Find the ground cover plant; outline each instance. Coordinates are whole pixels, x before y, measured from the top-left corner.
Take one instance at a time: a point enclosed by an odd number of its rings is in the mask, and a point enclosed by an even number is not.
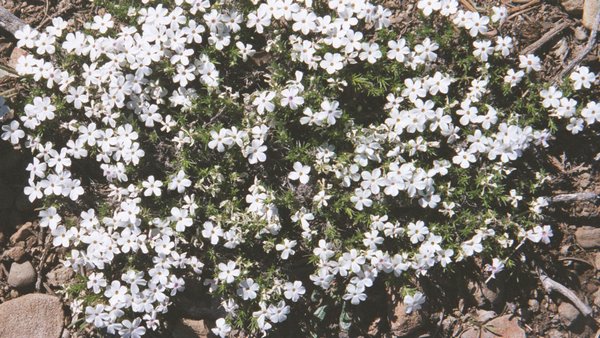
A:
[[[457,1],[418,0],[421,23],[402,35],[394,28],[394,12],[375,2],[356,0],[307,1],[144,1],[141,7],[124,8],[101,2],[108,10],[79,31],[68,31],[65,21],[56,18],[42,33],[26,27],[18,32],[19,45],[32,53],[19,59],[17,68],[28,90],[2,106],[13,118],[3,125],[1,139],[31,151],[30,182],[25,191],[31,202],[40,204],[40,225],[52,233],[54,246],[70,249],[65,263],[80,273],[81,283],[68,290],[76,318],[105,332],[134,338],[161,329],[165,312],[190,280],[205,283],[206,293],[220,302],[224,314],[211,331],[222,338],[236,329],[268,335],[295,313],[302,313],[309,329],[318,328],[322,319],[334,312],[344,330],[352,323],[352,310],[366,300],[375,282],[399,288],[408,313],[427,305],[427,295],[418,290],[419,280],[441,275],[475,256],[486,262],[490,280],[514,264],[510,253],[529,242],[547,245],[553,237],[552,226],[543,223],[545,173],[524,157],[552,144],[552,134],[562,128],[576,134],[600,120],[600,107],[591,97],[596,75],[583,65],[557,84],[542,84],[537,75],[542,63],[536,55],[514,55],[511,36],[502,35],[507,9],[489,4],[486,16],[460,7]]]

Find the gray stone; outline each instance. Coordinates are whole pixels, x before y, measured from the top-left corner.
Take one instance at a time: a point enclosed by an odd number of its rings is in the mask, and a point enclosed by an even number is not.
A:
[[[421,315],[418,311],[414,311],[409,314],[406,313],[406,305],[400,300],[398,300],[389,319],[390,327],[390,333],[395,336],[399,336],[401,337],[410,335],[414,333],[423,325],[423,319]]]
[[[61,286],[71,284],[75,275],[75,273],[72,268],[68,267],[60,266],[49,272],[46,276],[48,283],[52,286]]]
[[[592,30],[598,13],[600,10],[600,0],[585,0],[583,8],[583,15],[582,22],[585,27]]]
[[[29,261],[25,261],[27,262],[21,263],[13,262],[10,269],[8,279],[8,284],[13,287],[18,288],[27,288],[31,286],[35,283],[36,277],[36,273],[32,265]]]
[[[575,306],[567,302],[563,302],[559,305],[558,309],[558,313],[563,324],[568,327],[572,326],[577,320],[579,317],[580,313]]]
[[[10,238],[11,243],[15,243],[24,240],[32,234],[31,230],[33,226],[32,222],[27,222],[22,225]]]
[[[0,338],[33,338],[37,337],[50,338],[59,338],[63,329],[63,323],[64,317],[61,303],[57,297],[41,294],[29,294],[0,304]]]
[[[16,262],[20,262],[22,261],[26,254],[23,243],[18,243],[21,244],[13,247],[12,247],[6,251],[3,255],[3,257],[8,258],[13,261]]]
[[[577,242],[582,248],[587,249],[591,249],[600,247],[600,228],[597,228],[588,226],[584,226],[578,228],[575,233],[575,238]]]
[[[540,302],[535,299],[529,299],[528,301],[528,305],[529,309],[532,313],[536,313],[539,312],[540,308]]]
[[[568,13],[573,14],[579,14],[582,12],[584,4],[584,0],[561,0],[560,2],[562,6]]]
[[[204,338],[208,337],[209,332],[208,328],[204,322],[204,320],[200,320],[188,319],[183,318],[175,326],[172,334],[173,338]]]
[[[496,317],[496,313],[493,311],[489,311],[478,309],[476,312],[477,321],[480,322],[484,323]]]
[[[600,307],[600,289],[598,289],[593,295],[593,301],[596,306]]]
[[[496,338],[500,337],[521,338],[526,338],[526,333],[518,324],[518,318],[510,315],[505,315],[494,319],[483,325],[484,329],[480,331],[479,327],[473,327],[465,331],[460,337],[463,338]]]

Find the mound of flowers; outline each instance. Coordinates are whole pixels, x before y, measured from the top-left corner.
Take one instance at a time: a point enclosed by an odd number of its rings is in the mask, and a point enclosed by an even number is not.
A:
[[[109,333],[134,338],[161,327],[164,313],[191,280],[204,284],[206,293],[220,302],[224,315],[211,331],[224,338],[236,327],[252,333],[269,334],[297,310],[323,315],[327,299],[348,309],[365,301],[377,278],[400,287],[408,312],[417,311],[427,302],[414,280],[440,274],[452,265],[479,255],[494,278],[506,265],[508,253],[525,241],[550,243],[552,228],[538,221],[547,201],[537,193],[547,178],[545,173],[522,169],[523,155],[549,146],[554,131],[565,128],[575,134],[600,120],[600,105],[590,99],[596,76],[582,65],[559,85],[542,85],[538,77],[542,62],[536,55],[513,55],[513,39],[502,32],[507,9],[491,5],[481,13],[464,10],[456,0],[419,0],[420,23],[400,34],[396,10],[363,0],[296,1],[290,0],[242,1],[176,0],[155,5],[146,0],[143,7],[97,16],[81,30],[74,31],[59,17],[41,32],[26,26],[17,33],[18,45],[31,53],[19,59],[17,69],[28,92],[8,103],[15,117],[2,127],[2,139],[32,152],[26,195],[41,207],[40,224],[52,235],[54,246],[69,249],[64,264],[76,270],[83,279],[72,299],[75,317]]]

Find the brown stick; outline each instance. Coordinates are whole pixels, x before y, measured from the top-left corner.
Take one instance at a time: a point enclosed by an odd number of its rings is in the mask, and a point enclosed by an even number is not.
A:
[[[523,5],[518,6],[508,9],[508,13],[510,14],[521,11],[521,10],[526,9],[530,7],[534,6],[540,3],[540,0],[533,0]]]
[[[592,315],[592,309],[585,303],[578,298],[575,293],[563,285],[553,280],[542,270],[538,268],[538,271],[542,285],[548,293],[555,291],[559,293],[569,300],[585,317]]]
[[[596,45],[596,37],[598,32],[600,21],[600,10],[596,15],[594,24],[587,44],[585,48],[565,69],[559,73],[559,75],[555,78],[553,82],[556,83],[560,80],[560,81],[574,69],[577,65],[581,63],[586,56],[593,50]]]
[[[565,21],[559,21],[551,30],[546,33],[536,41],[525,48],[520,52],[521,55],[525,55],[533,53],[561,32],[567,27],[569,26],[569,22]]]
[[[592,201],[600,198],[598,194],[591,192],[582,192],[578,193],[560,194],[547,198],[549,203],[563,202],[580,201]]]
[[[507,20],[511,20],[516,17],[537,8],[538,7],[542,5],[538,5],[533,7],[527,8],[526,8],[520,11],[510,15],[507,19]]]
[[[477,10],[472,3],[468,0],[459,0],[461,4],[467,8],[469,10],[473,12],[477,12]]]
[[[20,19],[4,8],[0,6],[0,27],[14,36],[16,32],[26,25],[26,23]]]

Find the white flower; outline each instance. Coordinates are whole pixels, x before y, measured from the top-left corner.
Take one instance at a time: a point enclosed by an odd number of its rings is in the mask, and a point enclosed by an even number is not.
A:
[[[171,178],[171,180],[168,185],[168,189],[171,190],[175,190],[179,193],[184,193],[186,188],[190,187],[192,182],[187,178],[185,172],[181,169],[177,174]]]
[[[465,168],[465,169],[470,167],[470,164],[476,162],[476,157],[470,152],[461,149],[457,154],[457,155],[453,157],[453,162],[454,164],[458,164],[461,168]]]
[[[506,7],[504,6],[493,6],[492,8],[493,14],[491,18],[492,22],[496,23],[497,21],[501,24],[505,21],[508,16],[508,11]]]
[[[224,129],[220,129],[218,133],[215,131],[209,131],[212,139],[208,144],[208,146],[211,150],[216,148],[218,152],[225,152],[225,146],[231,146],[234,141],[230,134],[230,130]]]
[[[222,338],[226,337],[231,331],[232,329],[230,325],[226,322],[224,318],[218,318],[215,323],[216,327],[210,330],[214,333],[214,334]]]
[[[514,69],[508,69],[507,74],[504,78],[504,82],[510,84],[511,88],[517,85],[522,79],[523,78],[525,73],[521,70],[515,72]]]
[[[546,244],[550,244],[550,238],[553,237],[553,233],[551,227],[548,225],[544,225],[543,227],[538,225],[539,226],[535,226],[532,230],[528,230],[527,233],[527,238],[533,242],[537,243],[541,241]]]
[[[102,34],[106,33],[109,29],[114,27],[114,23],[112,20],[112,15],[107,13],[102,16],[95,16],[94,19],[94,24],[93,22],[90,29],[97,30]]]
[[[265,111],[270,112],[274,111],[275,106],[272,102],[272,101],[275,97],[275,92],[269,91],[264,91],[260,93],[260,95],[253,100],[252,104],[257,107],[257,112],[262,115]]]
[[[367,60],[367,62],[372,64],[376,63],[379,58],[381,58],[382,54],[379,48],[379,45],[375,43],[363,43],[361,48],[362,50],[359,54],[359,59],[362,60]]]
[[[397,40],[392,40],[388,41],[388,45],[389,49],[387,53],[387,57],[391,60],[395,60],[399,62],[405,62],[410,53],[410,49],[406,46],[406,42],[404,38],[401,38]]]
[[[596,75],[592,72],[590,72],[588,67],[582,66],[578,66],[575,71],[570,74],[570,78],[573,83],[573,87],[575,90],[579,90],[583,88],[589,89],[596,79]]]
[[[407,229],[408,227],[406,234],[411,237],[410,238],[411,243],[415,244],[424,240],[425,236],[425,235],[429,234],[429,230],[425,225],[423,221],[418,221],[415,223],[412,222],[408,224]]]
[[[541,69],[541,63],[540,58],[532,54],[528,54],[526,55],[519,55],[519,62],[520,60],[519,68],[525,69],[525,72],[529,73],[532,71],[540,71]]]
[[[223,237],[223,231],[220,226],[214,226],[214,224],[210,221],[206,221],[203,225],[202,236],[205,238],[210,239],[210,241],[212,245],[216,245],[218,242],[220,237]]]
[[[295,281],[292,283],[289,282],[284,285],[284,297],[292,301],[293,302],[297,302],[300,297],[305,294],[306,290],[303,285],[301,281]]]
[[[403,302],[406,307],[405,313],[409,314],[420,309],[425,302],[426,298],[421,292],[417,292],[413,295],[406,295],[403,300]]]
[[[479,41],[481,40],[477,40],[472,43],[475,48],[474,52],[473,50],[473,55],[478,58],[482,61],[484,62],[488,61],[488,59],[489,55],[493,53],[494,49],[491,45],[491,41],[487,40]]]
[[[342,298],[345,300],[350,300],[351,304],[355,305],[358,304],[363,301],[366,300],[367,296],[364,292],[365,291],[365,287],[361,285],[349,284],[348,284],[346,288],[346,294],[344,294]]]
[[[301,184],[307,184],[310,178],[308,174],[309,174],[311,170],[310,166],[305,166],[301,164],[303,163],[298,162],[294,162],[293,167],[294,171],[293,171],[288,174],[288,178],[292,180],[299,180]]]
[[[299,90],[299,89],[295,87],[290,87],[292,88],[287,88],[282,91],[281,94],[282,97],[280,103],[283,106],[289,106],[293,110],[295,110],[304,103],[304,98],[300,96],[298,96]]]
[[[245,148],[244,155],[247,157],[250,164],[255,164],[258,162],[266,162],[266,154],[267,146],[263,144],[263,141],[255,139],[251,143],[250,145]]]
[[[240,269],[237,268],[235,262],[230,260],[226,263],[228,264],[223,263],[219,263],[218,266],[219,271],[218,276],[219,279],[229,284],[233,282],[240,274]]]
[[[320,64],[321,68],[325,69],[328,74],[332,74],[340,70],[344,67],[343,62],[343,56],[338,53],[333,54],[328,52],[324,55],[322,62],[321,60]]]
[[[297,241],[293,240],[291,240],[291,241],[286,238],[281,244],[277,244],[275,247],[277,251],[281,251],[281,258],[285,260],[287,260],[288,259],[290,255],[294,255],[296,252],[292,249],[297,245]]]
[[[258,284],[254,282],[253,278],[248,278],[240,283],[238,288],[237,291],[237,295],[241,297],[242,297],[243,300],[250,300],[255,299],[260,288]]]
[[[352,197],[351,195],[350,201],[355,204],[354,206],[358,211],[363,210],[364,206],[369,207],[372,205],[373,201],[369,198],[371,195],[371,190],[367,190],[359,188],[356,188]]]
[[[6,141],[11,140],[9,141],[13,144],[18,144],[20,139],[25,137],[25,132],[19,128],[19,124],[18,122],[13,120],[10,124],[6,125],[3,125],[2,128],[3,134],[2,132],[1,138]]]
[[[159,196],[161,196],[161,189],[160,189],[163,185],[164,184],[160,181],[155,179],[153,175],[150,175],[147,180],[142,182],[142,185],[145,190],[144,191],[144,196],[150,196],[154,195],[158,197]]]
[[[500,271],[504,270],[505,265],[503,261],[498,258],[493,258],[491,266],[490,264],[486,264],[485,268],[485,272],[486,271],[490,272],[490,278],[495,278],[496,273],[500,272]]]
[[[442,2],[439,0],[419,0],[418,4],[417,2],[417,7],[422,10],[422,11],[425,16],[429,16],[434,11],[438,11],[440,10],[442,6]]]

